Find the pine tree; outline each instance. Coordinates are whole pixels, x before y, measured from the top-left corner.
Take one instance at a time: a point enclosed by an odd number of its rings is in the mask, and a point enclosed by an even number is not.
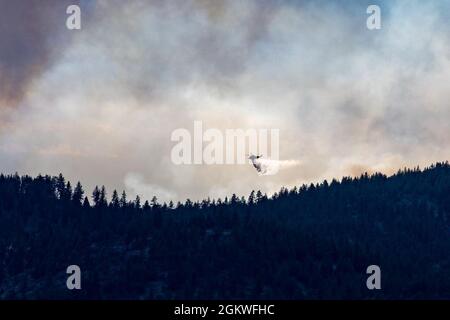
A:
[[[260,202],[263,198],[263,194],[262,193],[259,189],[256,194],[256,202]]]
[[[90,208],[90,204],[87,195],[84,199],[83,206],[83,208]]]
[[[108,203],[107,202],[107,196],[105,186],[102,186],[101,190],[100,191],[99,205],[102,207],[107,207]]]
[[[236,196],[237,195],[233,193],[231,199],[231,204],[236,204],[239,202],[239,198]]]
[[[248,204],[252,205],[253,204],[255,203],[255,192],[256,191],[252,190],[249,196],[248,200]]]
[[[114,190],[112,196],[112,198],[110,204],[113,208],[119,208],[120,204],[117,190]]]
[[[141,209],[141,200],[139,196],[140,195],[137,195],[135,200],[134,203],[134,207],[137,209]]]
[[[120,207],[125,208],[126,208],[128,204],[127,201],[127,196],[125,191],[123,191],[120,199]]]
[[[56,178],[55,183],[56,192],[59,199],[63,199],[65,195],[66,186],[65,181],[65,179],[61,173],[60,173],[58,177]]]
[[[101,197],[100,191],[98,187],[99,186],[96,186],[93,192],[92,197],[94,204],[95,207],[99,207],[100,205],[100,195]]]
[[[72,198],[72,187],[70,182],[68,181],[64,190],[63,196],[63,200],[68,201],[70,201]]]
[[[157,199],[156,195],[155,197],[154,195],[151,200],[151,207],[154,208],[158,208],[159,206]]]
[[[143,206],[143,210],[146,211],[150,210],[151,208],[149,203],[148,200],[146,200]]]
[[[74,190],[72,198],[73,203],[74,203],[77,205],[81,205],[81,202],[83,198],[84,192],[84,191],[80,182],[78,182]]]

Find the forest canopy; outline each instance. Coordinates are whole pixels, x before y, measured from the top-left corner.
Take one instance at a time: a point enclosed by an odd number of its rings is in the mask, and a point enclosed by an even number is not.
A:
[[[187,200],[183,203],[159,203],[155,197],[149,201],[127,198],[127,193],[114,191],[109,198],[105,187],[96,187],[92,194],[87,194],[80,183],[72,184],[63,177],[39,176],[0,175],[0,298],[5,299],[347,299],[377,299],[450,298],[450,165],[446,162],[436,164],[424,169],[404,169],[389,177],[380,173],[299,186],[292,189],[283,188],[271,197],[254,190],[246,199],[235,195],[224,199]],[[373,264],[379,265],[382,273],[382,290],[368,290],[366,286],[366,267]],[[66,268],[70,265],[79,265],[82,273],[82,290],[67,290],[66,285]]]

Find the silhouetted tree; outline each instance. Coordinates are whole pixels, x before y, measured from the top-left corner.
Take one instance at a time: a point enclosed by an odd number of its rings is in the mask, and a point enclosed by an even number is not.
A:
[[[120,199],[120,207],[125,208],[126,208],[128,204],[127,200],[127,196],[125,191],[123,191]]]
[[[107,202],[107,196],[105,186],[102,186],[101,191],[100,189],[99,200],[99,206],[103,207],[107,207],[108,203]]]
[[[252,205],[253,204],[255,203],[255,192],[256,191],[252,190],[248,198],[248,204]]]
[[[89,202],[88,197],[85,197],[83,203],[83,208],[85,208],[85,209],[90,207],[90,203]]]
[[[76,205],[81,205],[81,201],[82,201],[84,195],[84,191],[80,182],[78,182],[75,188],[73,193],[72,200]]]
[[[153,196],[151,200],[151,207],[156,209],[157,208],[159,207],[158,201],[156,196]]]
[[[134,202],[134,207],[137,209],[141,209],[141,201],[139,195],[137,195]]]
[[[100,207],[100,201],[101,193],[99,188],[97,187],[99,186],[95,186],[95,188],[92,194],[92,196],[93,202],[95,207]]]
[[[112,196],[112,198],[110,204],[113,208],[118,208],[120,207],[120,203],[118,194],[117,190],[114,190]]]
[[[40,175],[36,177],[0,174],[0,298],[7,299],[314,299],[450,299],[450,279],[445,267],[450,265],[450,196],[450,165],[446,162],[436,164],[424,169],[403,169],[389,177],[379,173],[307,185],[292,189],[282,188],[271,197],[259,191],[253,191],[246,202],[234,195],[227,202],[220,199],[179,202],[160,205],[155,197],[140,209],[141,198],[128,202],[124,191],[119,200],[117,192],[113,192],[111,204],[107,206],[105,187],[95,188],[92,194],[93,208],[79,183],[73,189],[62,175],[55,177]],[[83,290],[76,292],[67,291],[61,276],[68,263],[83,266]],[[380,264],[386,284],[382,290],[365,290],[366,266]]]

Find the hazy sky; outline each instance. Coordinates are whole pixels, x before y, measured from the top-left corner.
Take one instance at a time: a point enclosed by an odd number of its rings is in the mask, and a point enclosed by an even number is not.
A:
[[[423,166],[450,158],[450,1],[265,1],[159,0],[101,1],[38,0],[22,1],[0,0],[0,172],[37,175],[62,173],[73,182],[80,180],[89,193],[96,184],[106,186],[110,195],[113,188],[125,189],[132,198],[138,193],[146,200],[154,195],[163,200],[199,199],[233,194],[246,195],[253,189],[272,192],[282,187],[375,171],[391,173],[404,166]],[[176,128],[193,129],[194,120],[202,120],[205,128],[229,129],[238,128],[275,128],[280,130],[280,159],[297,160],[299,165],[289,167],[272,176],[259,176],[250,165],[174,165],[169,155],[175,143],[169,139]],[[81,6],[82,30],[68,30],[65,25],[67,5],[77,3]],[[370,3],[381,6],[382,29],[370,31],[366,27],[366,8]]]

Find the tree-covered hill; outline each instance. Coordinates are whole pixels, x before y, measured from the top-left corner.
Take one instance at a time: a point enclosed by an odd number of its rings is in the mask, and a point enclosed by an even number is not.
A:
[[[87,198],[80,183],[73,186],[62,177],[0,175],[0,299],[314,299],[381,299],[450,298],[450,164],[438,163],[426,169],[405,169],[390,177],[380,174],[366,175],[291,189],[284,189],[270,198],[256,191],[246,199],[235,197],[210,201],[161,204],[156,199],[142,204],[139,198],[129,202],[125,193],[113,192],[109,198],[104,188],[96,188],[91,196]],[[82,290],[68,290],[66,286],[66,267],[77,264],[81,269]],[[377,264],[381,269],[382,290],[368,290],[366,286],[366,267]]]

